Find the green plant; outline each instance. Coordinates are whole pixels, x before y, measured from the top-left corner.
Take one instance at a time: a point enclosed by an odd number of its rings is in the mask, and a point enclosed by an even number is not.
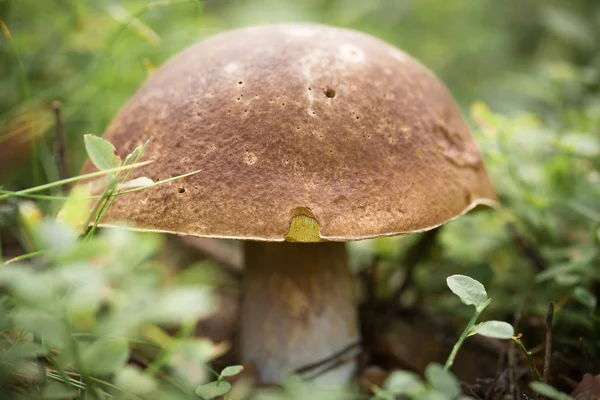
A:
[[[554,400],[574,400],[573,397],[562,392],[545,383],[541,382],[531,382],[530,386],[533,390],[546,398]],[[588,400],[593,400],[592,398]]]
[[[514,335],[514,329],[510,324],[500,321],[488,321],[476,324],[477,320],[482,312],[491,302],[483,285],[475,279],[462,275],[453,275],[447,278],[447,284],[451,291],[458,296],[463,303],[475,306],[475,312],[453,348],[444,366],[437,364],[431,364],[426,368],[424,381],[416,374],[406,371],[395,371],[388,378],[383,389],[372,387],[376,399],[387,400],[394,400],[396,396],[403,395],[415,400],[446,400],[467,399],[471,397],[461,396],[461,390],[459,382],[450,371],[456,356],[465,339],[469,336],[477,334],[498,339],[511,339]]]
[[[1,191],[0,200],[23,197],[64,203],[56,215],[45,215],[30,199],[16,202],[17,217],[12,229],[28,253],[0,265],[0,394],[4,400],[23,396],[45,399],[74,398],[195,398],[194,389],[208,378],[205,363],[224,349],[205,339],[192,337],[196,323],[215,311],[210,287],[203,285],[165,285],[164,281],[169,272],[154,259],[163,243],[161,236],[150,234],[136,234],[115,228],[94,236],[94,228],[117,196],[169,182],[180,176],[155,183],[146,178],[128,182],[130,170],[146,163],[139,161],[145,146],[139,146],[122,163],[111,143],[90,135],[86,137],[86,147],[91,160],[101,171],[19,191]],[[101,187],[101,196],[91,196],[84,185],[77,186],[68,197],[37,194],[62,185],[100,177],[105,179],[93,183]],[[163,328],[177,328],[179,333],[172,337]],[[222,375],[226,376],[232,369],[225,369]]]
[[[451,291],[457,295],[464,304],[475,306],[475,312],[454,347],[444,366],[446,371],[452,367],[457,353],[466,338],[476,334],[498,339],[511,339],[514,335],[514,328],[509,324],[502,321],[488,321],[475,325],[480,315],[483,311],[491,302],[483,285],[475,279],[462,275],[453,275],[447,278],[447,284]]]
[[[167,58],[198,39],[232,26],[295,20],[321,22],[363,30],[398,46],[421,59],[447,83],[463,108],[481,98],[493,111],[476,102],[471,121],[502,203],[493,213],[474,213],[443,227],[429,255],[418,257],[417,267],[410,274],[404,256],[413,239],[407,237],[354,243],[351,250],[361,250],[361,257],[350,256],[354,267],[366,269],[378,259],[376,298],[384,301],[394,294],[401,277],[409,278],[400,303],[406,307],[417,306],[436,317],[470,319],[445,287],[446,275],[438,273],[441,264],[449,274],[468,274],[483,283],[495,301],[485,310],[497,320],[520,314],[519,330],[525,334],[527,348],[538,348],[543,343],[544,329],[539,323],[551,301],[556,304],[553,327],[553,349],[587,372],[590,360],[597,360],[600,353],[598,303],[600,272],[599,144],[600,111],[598,99],[600,62],[597,37],[599,5],[598,0],[510,0],[506,3],[459,0],[441,8],[437,0],[410,1],[310,0],[239,0],[234,2],[159,0],[123,0],[118,2],[13,0],[0,0],[0,60],[0,119],[0,218],[4,255],[10,258],[13,235],[28,247],[17,221],[18,209],[52,220],[64,202],[96,201],[84,193],[64,199],[60,186],[37,187],[60,179],[51,153],[58,142],[51,102],[59,99],[67,162],[75,172],[86,155],[81,132],[102,132],[129,95]],[[129,342],[134,354],[160,350],[164,361],[182,343],[150,329],[152,346]],[[56,269],[47,263],[48,250],[27,252],[6,266],[40,273]],[[552,364],[553,384],[565,391],[560,374],[576,381],[581,378],[559,361]],[[294,381],[284,388],[285,394],[317,398],[304,382]],[[37,147],[35,151],[20,153],[13,139],[30,139]],[[166,362],[152,376],[163,384],[174,370]],[[72,221],[82,224],[90,214],[81,216],[62,214],[57,218],[73,228]],[[153,254],[146,259],[166,278],[166,269]],[[130,170],[123,168],[97,173],[89,179]],[[148,293],[171,286],[175,280],[166,280]],[[10,302],[5,285],[1,287],[4,308]],[[91,254],[94,265],[101,269],[106,261]],[[86,240],[92,243],[109,239],[101,234]],[[152,235],[143,235],[129,243],[134,245]],[[35,207],[23,201],[26,197],[36,201]],[[516,391],[498,395],[520,397]],[[519,357],[521,368],[529,361]],[[112,196],[120,195],[125,189],[119,188]],[[12,398],[3,391],[0,398]],[[464,366],[456,363],[453,372]],[[24,340],[34,343],[30,334]],[[112,396],[121,397],[113,388]]]
[[[217,380],[202,385],[196,388],[195,393],[203,399],[205,400],[209,400],[213,399],[217,397],[226,395],[231,389],[231,384],[223,378],[227,377],[231,377],[239,374],[243,371],[243,366],[237,365],[235,366],[229,366],[223,369],[220,374],[217,374]]]

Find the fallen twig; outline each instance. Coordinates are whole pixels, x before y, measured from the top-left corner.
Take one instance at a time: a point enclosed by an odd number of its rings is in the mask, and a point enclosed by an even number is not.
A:
[[[56,160],[58,167],[60,179],[66,179],[70,177],[70,171],[66,154],[66,145],[64,135],[64,130],[62,118],[62,109],[60,101],[52,101],[51,106],[55,116],[56,134],[56,144],[55,148]]]
[[[546,323],[546,329],[545,352],[543,374],[543,381],[549,384],[551,366],[551,362],[552,354],[551,355],[552,347],[552,326],[553,318],[554,304],[552,301],[549,305],[547,314]]]

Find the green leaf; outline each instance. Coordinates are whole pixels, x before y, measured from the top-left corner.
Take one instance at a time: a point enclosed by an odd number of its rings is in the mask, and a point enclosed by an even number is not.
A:
[[[64,204],[61,208],[56,217],[56,220],[78,230],[82,229],[85,222],[90,212],[92,199],[90,197],[90,189],[88,185],[81,185],[73,188]]]
[[[196,394],[205,400],[210,400],[228,393],[231,388],[231,384],[225,380],[218,382],[211,382],[200,386],[196,388]]]
[[[50,382],[45,385],[40,396],[44,399],[55,399],[60,400],[73,398],[77,397],[77,390],[71,387],[69,387],[62,383],[56,382]]]
[[[573,292],[575,299],[585,306],[592,310],[596,309],[597,303],[597,299],[595,295],[588,290],[582,287],[576,287]]]
[[[114,146],[109,142],[97,136],[90,134],[84,135],[85,148],[92,163],[101,171],[121,166],[121,160]]]
[[[125,364],[129,358],[130,352],[127,340],[122,338],[110,337],[104,337],[97,340],[84,350],[82,357],[82,368],[87,372],[91,374],[100,376],[114,373],[120,370]]]
[[[14,316],[17,330],[35,333],[42,337],[45,343],[54,348],[61,350],[69,345],[71,338],[70,331],[64,321],[49,313],[41,310],[30,310],[24,307],[20,307],[20,309]]]
[[[18,205],[18,218],[19,224],[25,236],[37,247],[38,243],[38,233],[39,227],[44,218],[42,213],[35,203],[28,201],[21,201]]]
[[[536,381],[530,383],[531,389],[540,394],[554,400],[574,400],[574,398],[566,394],[560,392],[556,389],[545,383]]]
[[[387,379],[384,385],[384,389],[396,395],[414,393],[426,390],[425,389],[420,377],[414,373],[406,371],[393,371]]]
[[[469,333],[469,336],[477,334],[488,337],[492,338],[501,339],[511,339],[514,335],[514,328],[509,324],[505,322],[501,321],[487,321],[472,327]]]
[[[227,377],[234,376],[240,373],[241,373],[244,368],[243,366],[239,365],[235,365],[233,366],[229,366],[223,369],[221,373],[222,378],[223,377]]]
[[[118,372],[115,378],[115,385],[123,391],[138,395],[142,395],[150,393],[156,390],[158,386],[154,378],[145,374],[138,368],[126,366]]]
[[[371,389],[371,391],[375,394],[374,399],[379,400],[395,400],[395,395],[389,392],[383,390],[372,384]]]
[[[36,306],[43,307],[50,305],[52,299],[52,288],[47,276],[27,267],[18,265],[8,265],[0,269],[0,284],[5,290],[7,289],[11,296],[28,304],[35,304]],[[21,308],[20,311],[26,311],[26,308]]]
[[[457,396],[452,396],[452,398],[449,394],[445,393],[433,388],[428,388],[426,392],[422,394],[419,395],[419,397],[412,397],[413,400],[455,400]]]
[[[196,320],[199,318],[207,316],[214,311],[214,303],[209,290],[201,287],[181,287],[174,288],[166,292],[159,297],[155,306],[151,312],[150,317],[153,321],[158,323],[175,324],[183,322]]]
[[[23,341],[14,345],[7,350],[5,350],[5,354],[13,354],[17,355],[22,358],[26,358],[37,357],[43,355],[47,355],[50,350],[40,344],[32,342],[25,342]]]
[[[433,363],[428,365],[425,371],[425,376],[429,386],[446,395],[448,399],[453,399],[459,396],[461,392],[460,384],[454,375],[444,369],[441,365]]]
[[[188,382],[199,384],[208,380],[207,375],[207,371],[205,367],[208,361],[221,354],[222,350],[210,340],[199,338],[193,338],[180,343],[177,349],[166,362],[176,375],[183,377]]]
[[[462,275],[453,275],[447,278],[447,284],[451,291],[459,297],[464,304],[473,305],[480,311],[486,307],[488,303],[488,298],[487,293],[483,285],[475,279]]]
[[[55,221],[47,219],[40,224],[38,231],[38,239],[40,247],[40,250],[45,250],[56,256],[61,256],[69,254],[76,246],[79,236],[77,232],[65,224]]]

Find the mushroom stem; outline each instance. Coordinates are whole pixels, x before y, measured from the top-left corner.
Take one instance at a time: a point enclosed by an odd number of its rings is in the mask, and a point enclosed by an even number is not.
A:
[[[279,384],[288,372],[305,371],[305,376],[318,375],[318,380],[329,386],[340,386],[348,382],[356,368],[354,358],[338,357],[340,360],[331,360],[333,356],[357,344],[359,337],[352,276],[349,267],[344,243],[245,242],[245,256],[246,291],[242,311],[241,357],[243,362],[253,365],[257,371],[258,378],[262,383]],[[316,373],[319,369],[328,371],[321,374]],[[336,365],[329,369],[326,365]]]

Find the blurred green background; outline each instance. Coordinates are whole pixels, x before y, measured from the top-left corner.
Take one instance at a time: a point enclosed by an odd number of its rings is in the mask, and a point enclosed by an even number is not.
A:
[[[464,319],[470,310],[463,311],[445,287],[445,277],[453,273],[466,273],[484,282],[494,300],[490,309],[499,318],[510,321],[517,311],[523,312],[523,332],[530,332],[530,344],[541,343],[542,318],[550,301],[556,302],[556,342],[561,352],[575,360],[585,360],[578,340],[583,337],[593,358],[600,354],[600,322],[596,313],[600,276],[600,1],[596,0],[369,0],[210,0],[206,1],[0,0],[4,36],[0,38],[0,180],[5,188],[18,189],[59,179],[55,159],[56,138],[52,101],[60,101],[65,135],[67,163],[74,174],[85,159],[82,137],[87,133],[102,134],[113,116],[156,67],[188,45],[223,30],[254,24],[293,21],[316,22],[357,29],[385,40],[417,57],[448,85],[471,124],[503,203],[496,211],[466,216],[443,229],[433,252],[419,263],[410,289],[403,296],[403,303],[422,305],[435,313]],[[381,298],[390,298],[406,274],[407,251],[420,236],[362,242],[352,245],[353,262],[357,271],[364,270],[375,260],[384,272],[378,288]]]

